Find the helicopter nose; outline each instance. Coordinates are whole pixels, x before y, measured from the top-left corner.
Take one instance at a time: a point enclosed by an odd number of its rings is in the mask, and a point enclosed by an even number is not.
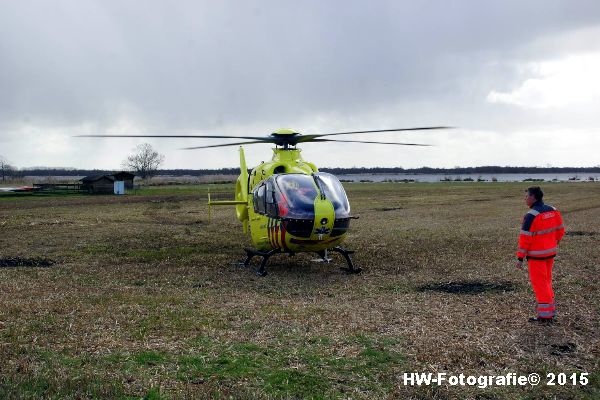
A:
[[[335,218],[335,214],[333,205],[330,200],[323,198],[324,199],[318,198],[317,199],[314,204],[315,210],[315,217],[313,229],[313,238],[319,240],[323,240],[328,238],[332,230],[333,226],[333,222]]]

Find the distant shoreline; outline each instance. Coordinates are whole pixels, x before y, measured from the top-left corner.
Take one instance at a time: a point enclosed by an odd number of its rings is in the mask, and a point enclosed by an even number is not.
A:
[[[446,182],[529,182],[533,183],[564,182],[600,182],[600,172],[580,172],[578,173],[482,173],[466,174],[456,173],[434,174],[416,173],[375,173],[335,174],[341,182],[382,183],[423,183]],[[233,174],[207,175],[158,175],[142,184],[149,186],[182,185],[226,183],[234,183],[239,175]],[[47,183],[75,183],[85,176],[79,175],[75,176],[63,175],[42,176],[26,175],[15,179],[0,183],[1,187],[3,183],[15,185],[14,181],[23,185]],[[136,178],[136,182],[142,182],[140,178]]]
[[[545,182],[600,182],[600,172],[586,172],[582,173],[469,173],[448,173],[444,174],[434,173],[427,174],[423,173],[404,173],[396,174],[392,173],[350,174],[335,174],[343,182],[370,182],[389,183],[394,182],[398,183],[425,182],[431,183],[436,182]]]
[[[377,174],[418,174],[451,175],[502,174],[577,174],[600,173],[600,166],[594,167],[518,167],[483,166],[477,167],[436,168],[426,167],[417,168],[383,167],[362,168],[364,167],[350,168],[326,167],[319,168],[320,171],[332,173],[336,175]],[[17,170],[12,177],[37,176],[41,177],[62,176],[84,176],[108,173],[113,173],[120,170],[97,170],[62,168],[30,168]],[[201,176],[224,175],[239,175],[239,168],[224,168],[220,169],[164,169],[158,171],[157,176]]]

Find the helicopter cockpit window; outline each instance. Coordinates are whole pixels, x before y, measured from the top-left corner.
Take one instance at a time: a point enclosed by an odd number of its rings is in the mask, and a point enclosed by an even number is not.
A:
[[[334,175],[328,173],[321,172],[313,174],[319,182],[320,187],[327,199],[330,200],[334,207],[336,219],[349,218],[350,216],[350,206],[344,189],[341,183]]]
[[[287,218],[306,219],[310,219],[314,218],[314,203],[318,193],[317,188],[311,175],[295,174],[276,175],[275,181],[277,185],[277,189],[275,194],[278,207],[279,216]]]
[[[254,208],[255,212],[263,214],[265,213],[265,195],[266,191],[265,184],[261,184],[254,192]]]

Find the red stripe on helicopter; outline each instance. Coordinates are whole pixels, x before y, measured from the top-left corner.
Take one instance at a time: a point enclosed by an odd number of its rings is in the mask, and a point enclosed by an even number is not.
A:
[[[272,231],[272,219],[268,218],[268,232],[269,242],[271,247],[274,248],[273,238]]]
[[[277,248],[276,238],[275,233],[275,222],[273,219],[269,218],[269,224],[270,236],[271,240],[270,243],[272,247],[273,248]]]
[[[282,246],[286,251],[287,249],[287,248],[285,240],[285,231],[286,233],[285,227],[283,223],[284,222],[280,222],[280,226],[281,238]]]

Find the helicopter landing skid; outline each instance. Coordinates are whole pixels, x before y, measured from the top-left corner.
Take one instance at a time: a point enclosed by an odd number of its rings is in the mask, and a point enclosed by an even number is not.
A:
[[[351,250],[347,250],[339,246],[337,246],[329,250],[340,253],[345,259],[348,265],[348,267],[347,268],[341,267],[340,269],[348,273],[354,274],[358,274],[363,270],[359,267],[355,267],[350,256],[355,251]]]
[[[256,275],[263,277],[267,275],[266,266],[269,259],[272,255],[282,253],[282,249],[278,248],[265,252],[249,248],[245,249],[247,255],[245,260],[237,265],[250,268],[251,260],[256,256],[262,257],[260,265],[257,269],[252,268]],[[350,256],[355,251],[343,249],[344,248],[338,246],[328,250],[340,253],[345,259],[348,265],[347,269],[343,267],[340,269],[348,273],[355,274],[360,273],[363,269],[355,267]],[[322,258],[317,261],[328,263],[332,260],[328,256],[327,250],[322,251],[316,253]],[[289,253],[291,257],[295,253]]]
[[[263,277],[267,275],[266,266],[268,260],[272,255],[276,254],[281,253],[281,248],[274,249],[267,252],[263,252],[253,249],[249,249],[245,249],[247,256],[243,263],[243,267],[250,267],[250,263],[253,257],[258,256],[262,257],[261,263],[258,269],[253,269],[256,275]]]

